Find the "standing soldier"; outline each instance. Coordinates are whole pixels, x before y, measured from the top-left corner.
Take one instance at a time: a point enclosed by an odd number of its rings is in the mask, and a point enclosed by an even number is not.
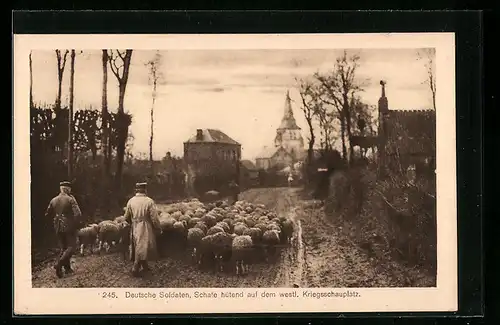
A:
[[[136,183],[136,195],[130,199],[127,204],[125,214],[125,218],[131,225],[130,241],[132,246],[132,256],[133,262],[132,275],[136,278],[141,270],[145,271],[149,271],[148,260],[154,260],[157,256],[157,250],[155,234],[155,229],[160,230],[156,207],[154,202],[151,198],[147,196],[147,183]]]
[[[66,274],[73,273],[70,263],[73,254],[76,247],[76,235],[78,228],[80,225],[81,211],[76,200],[71,194],[71,183],[67,181],[62,181],[60,184],[60,194],[52,199],[49,204],[46,211],[45,216],[49,218],[53,218],[53,222],[56,234],[59,244],[61,250],[56,263],[55,268],[57,277],[61,278],[63,275],[62,269],[63,267]]]
[[[238,184],[233,180],[232,180],[229,185],[229,187],[233,200],[232,204],[233,204],[238,201],[239,198],[238,198],[240,190]]]

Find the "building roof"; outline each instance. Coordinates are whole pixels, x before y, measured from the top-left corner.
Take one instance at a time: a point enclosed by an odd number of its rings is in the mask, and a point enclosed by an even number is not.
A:
[[[219,143],[239,145],[241,144],[237,142],[221,131],[217,129],[202,129],[202,133],[203,137],[201,140],[197,139],[197,135],[196,134],[186,141],[185,143]]]
[[[252,161],[248,160],[243,160],[242,159],[241,164],[245,169],[250,170],[255,170],[257,169],[255,165],[254,165]]]
[[[278,129],[301,129],[297,124],[293,114],[293,112],[291,104],[291,100],[289,95],[289,91],[287,91],[284,108],[284,114],[280,125]]]
[[[387,114],[387,141],[386,149],[389,154],[396,153],[396,149],[407,154],[431,154],[435,151],[436,131],[436,116],[434,110],[389,110]]]
[[[279,147],[269,146],[264,146],[260,153],[256,156],[257,159],[262,158],[271,158],[277,151]]]

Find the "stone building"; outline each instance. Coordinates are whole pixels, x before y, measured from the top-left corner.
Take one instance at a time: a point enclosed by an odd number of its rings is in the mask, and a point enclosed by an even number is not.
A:
[[[197,129],[196,134],[188,140],[184,142],[184,159],[187,177],[186,184],[188,193],[199,195],[209,190],[223,191],[225,186],[232,180],[239,181],[239,174],[241,155],[241,144],[231,138],[220,130],[212,129]]]
[[[273,146],[264,147],[261,153],[256,158],[256,166],[260,169],[267,169],[275,167],[279,168],[283,168],[291,166],[305,158],[304,140],[302,136],[301,129],[297,124],[293,112],[289,93],[287,90],[284,107],[284,114],[282,118],[281,123],[278,128],[277,128]]]
[[[432,109],[422,110],[400,109],[389,109],[388,97],[386,97],[385,82],[381,81],[381,96],[378,102],[378,134],[376,137],[370,136],[352,136],[350,140],[352,145],[365,149],[370,148],[377,147],[379,166],[390,169],[419,170],[435,168],[436,146],[436,112]]]

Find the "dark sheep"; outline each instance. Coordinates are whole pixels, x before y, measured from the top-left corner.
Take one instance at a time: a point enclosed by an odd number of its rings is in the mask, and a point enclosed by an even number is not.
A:
[[[224,232],[219,232],[212,235],[205,236],[202,240],[201,247],[201,257],[202,261],[206,261],[210,260],[215,262],[215,266],[217,271],[221,271],[224,269],[223,265],[231,258],[232,243],[234,236]]]
[[[218,226],[214,226],[214,227],[209,228],[207,232],[207,235],[211,235],[221,232],[225,232],[224,229]]]
[[[201,218],[193,217],[188,221],[188,228],[192,228],[195,227],[196,224],[201,221]]]
[[[203,231],[204,234],[206,234],[208,230],[208,226],[202,221],[201,221],[197,223],[196,223],[194,227],[192,228],[197,228]]]
[[[234,226],[233,230],[234,234],[239,235],[243,235],[243,233],[248,227],[245,223],[241,222],[242,223],[236,223]]]
[[[232,259],[235,264],[236,275],[243,275],[249,271],[249,262],[252,260],[253,244],[252,238],[248,235],[243,235],[241,236],[237,236],[233,239],[232,244]]]
[[[206,214],[200,219],[209,227],[213,227],[217,222],[215,216],[214,216],[210,214]]]
[[[224,222],[219,222],[214,226],[222,228],[225,232],[230,233],[230,228],[228,224]]]
[[[201,262],[201,249],[200,249],[202,241],[204,234],[202,230],[198,228],[192,228],[188,230],[187,239],[188,246],[191,251],[191,256],[194,263],[199,265]]]
[[[267,230],[267,231],[263,233],[262,240],[263,247],[265,252],[265,256],[266,262],[269,262],[270,258],[270,257],[274,259],[276,257],[277,247],[280,243],[280,236],[278,231],[276,230]]]
[[[282,244],[283,243],[289,244],[293,235],[294,229],[294,224],[292,220],[288,219],[287,219],[282,222],[280,236]]]

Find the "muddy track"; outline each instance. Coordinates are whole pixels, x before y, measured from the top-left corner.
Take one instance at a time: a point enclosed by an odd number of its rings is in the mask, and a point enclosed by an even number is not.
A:
[[[251,190],[245,194],[244,199],[257,204],[264,204],[268,207],[276,210],[279,215],[283,215],[291,218],[295,222],[295,227],[290,246],[286,245],[281,248],[281,252],[278,264],[279,265],[274,276],[273,287],[303,287],[303,266],[305,262],[303,249],[302,236],[302,230],[300,222],[297,218],[296,208],[298,196],[297,195],[298,188],[274,188],[269,190],[273,195],[264,196],[258,195],[259,191]]]
[[[386,287],[433,286],[433,278],[417,270],[405,266],[392,260],[387,256],[376,256],[356,245],[352,238],[344,234],[339,227],[327,220],[322,208],[314,201],[301,201],[302,208],[296,210],[300,212],[299,220],[301,220],[304,234],[303,240],[305,253],[305,276],[308,287]]]

